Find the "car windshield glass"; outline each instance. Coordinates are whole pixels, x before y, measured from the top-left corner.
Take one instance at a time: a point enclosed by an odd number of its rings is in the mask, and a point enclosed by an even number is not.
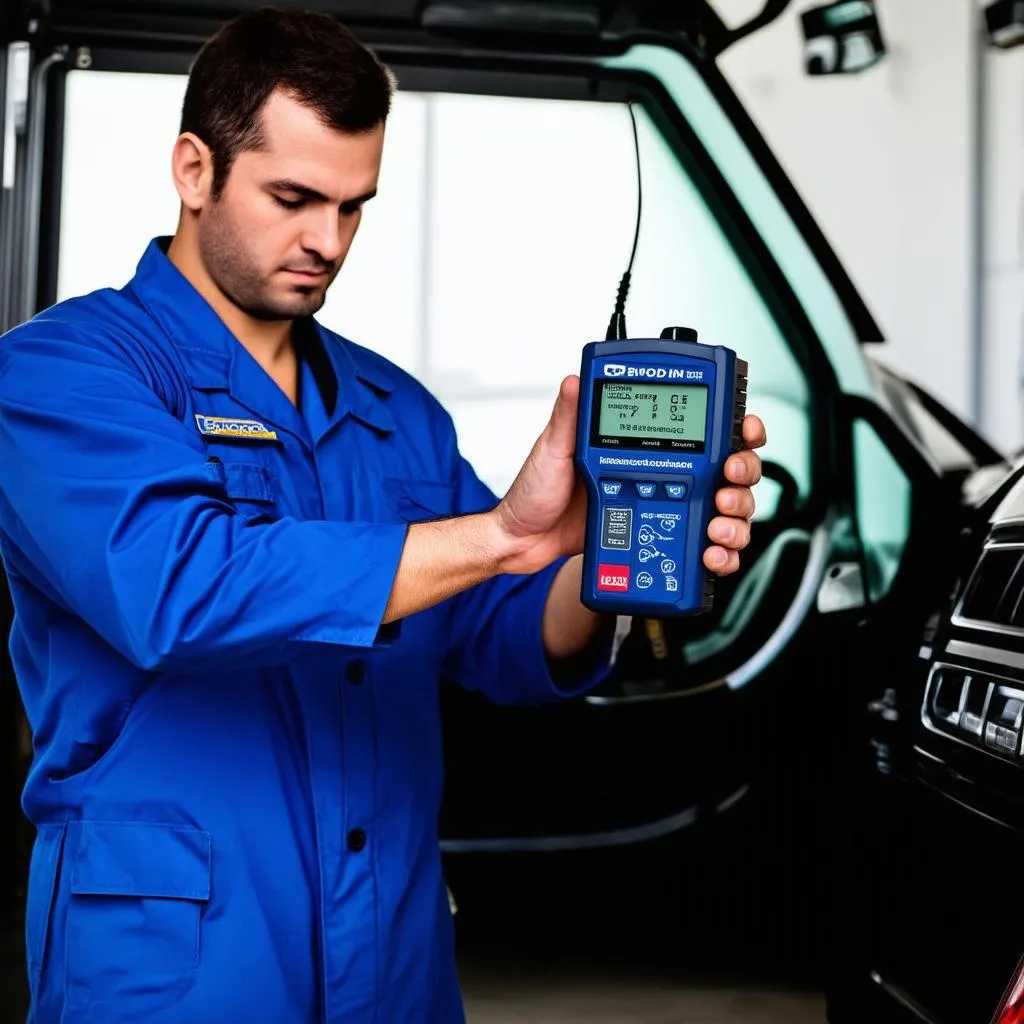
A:
[[[666,47],[645,44],[632,47],[627,53],[607,60],[607,67],[651,73],[662,82],[737,197],[797,295],[827,353],[843,391],[876,396],[858,338],[831,283],[772,186],[720,104],[693,64],[679,53]]]

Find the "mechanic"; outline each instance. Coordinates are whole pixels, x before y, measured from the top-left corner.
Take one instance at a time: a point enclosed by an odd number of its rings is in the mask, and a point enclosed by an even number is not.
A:
[[[585,498],[572,468],[578,378],[563,380],[551,417],[511,489],[499,502],[460,456],[451,419],[424,387],[383,358],[326,330],[313,319],[353,240],[363,206],[375,194],[394,77],[378,58],[328,15],[263,9],[230,21],[202,49],[191,71],[171,163],[182,212],[174,237],[153,239],[129,284],[59,303],[8,334],[0,347],[0,540],[16,613],[10,648],[36,747],[23,805],[37,829],[25,923],[33,1021],[78,1024],[229,1022],[450,1022],[464,1020],[437,831],[443,777],[438,691],[442,675],[506,704],[569,698],[597,684],[607,670],[612,629],[578,602]],[[747,541],[760,460],[749,448],[729,460],[705,559],[712,572],[732,573]],[[763,424],[748,416],[743,433],[750,449],[764,443]],[[116,177],[105,200],[116,209]]]

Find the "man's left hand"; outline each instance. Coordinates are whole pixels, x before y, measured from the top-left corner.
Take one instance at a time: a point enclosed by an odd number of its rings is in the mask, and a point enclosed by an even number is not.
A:
[[[710,521],[707,533],[712,543],[704,552],[704,563],[707,569],[719,575],[727,575],[739,569],[739,552],[750,543],[750,518],[754,515],[755,505],[752,488],[761,478],[761,460],[754,450],[766,444],[766,431],[763,423],[757,416],[747,415],[743,423],[743,436],[745,449],[730,456],[724,466],[724,475],[731,485],[720,488],[716,495],[716,507],[721,514]]]

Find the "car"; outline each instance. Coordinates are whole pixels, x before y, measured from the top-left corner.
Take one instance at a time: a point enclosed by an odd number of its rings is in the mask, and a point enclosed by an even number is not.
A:
[[[538,434],[560,375],[576,370],[582,344],[601,338],[637,224],[641,225],[627,313],[631,337],[657,337],[664,327],[688,325],[706,342],[730,345],[750,364],[748,405],[769,427],[752,541],[737,575],[719,580],[711,612],[682,619],[624,621],[613,674],[595,691],[557,706],[502,708],[455,687],[442,693],[447,784],[439,832],[456,901],[478,872],[494,878],[495,864],[594,855],[606,886],[638,887],[673,920],[690,914],[689,945],[707,945],[716,922],[723,957],[746,941],[805,961],[824,978],[832,1024],[913,1020],[965,1024],[992,1014],[1024,948],[1013,866],[1020,849],[1020,624],[1020,539],[1022,456],[998,451],[924,389],[885,366],[883,336],[868,307],[715,61],[733,42],[786,7],[772,0],[754,24],[729,29],[706,0],[659,5],[632,0],[476,3],[463,0],[313,0],[305,5],[337,14],[395,70],[400,88],[386,143],[380,198],[321,319],[416,372],[453,413],[464,453],[499,493]],[[45,6],[13,5],[3,17],[8,97],[0,244],[0,327],[11,327],[67,295],[127,279],[147,238],[172,226],[175,207],[165,168],[190,59],[223,18],[257,4],[246,0],[53,0]],[[5,671],[6,814],[18,821],[17,795],[29,748],[10,671]],[[4,890],[16,909],[24,870],[24,845],[6,851]]]

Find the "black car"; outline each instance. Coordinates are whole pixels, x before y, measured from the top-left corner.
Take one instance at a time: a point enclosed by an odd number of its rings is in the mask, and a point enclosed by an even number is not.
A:
[[[720,581],[712,612],[684,620],[631,622],[610,679],[592,694],[557,707],[501,709],[456,689],[444,694],[447,787],[440,831],[455,894],[477,866],[513,856],[629,855],[667,912],[724,917],[727,935],[757,927],[765,943],[807,958],[826,978],[832,1024],[912,1020],[972,1024],[991,1016],[1024,948],[1014,870],[1020,848],[1020,756],[1024,698],[1024,515],[1018,483],[1023,463],[994,450],[932,397],[873,358],[883,336],[847,274],[715,63],[727,46],[787,6],[775,1],[748,27],[728,29],[707,1],[573,0],[492,3],[466,0],[311,0],[303,5],[337,13],[396,70],[403,112],[388,131],[412,157],[385,159],[384,174],[402,185],[402,242],[353,252],[361,285],[386,252],[389,284],[363,316],[357,289],[338,281],[346,307],[323,312],[328,325],[392,355],[417,372],[453,412],[467,455],[499,490],[562,372],[572,372],[583,344],[602,336],[632,236],[637,197],[628,103],[636,116],[643,220],[627,313],[631,337],[656,337],[665,326],[693,326],[705,341],[732,346],[750,364],[748,408],[766,420],[770,436],[752,544],[737,575]],[[224,18],[254,5],[246,0],[50,0],[6,5],[1,81],[7,82],[0,230],[0,328],[12,326],[72,291],[127,278],[145,237],[174,227],[143,188],[170,148],[153,153],[152,123],[170,128],[193,54]],[[8,815],[14,820],[28,742],[8,665],[4,679]],[[7,851],[4,892],[17,908],[25,845]],[[503,129],[479,146],[482,127],[498,119]]]

